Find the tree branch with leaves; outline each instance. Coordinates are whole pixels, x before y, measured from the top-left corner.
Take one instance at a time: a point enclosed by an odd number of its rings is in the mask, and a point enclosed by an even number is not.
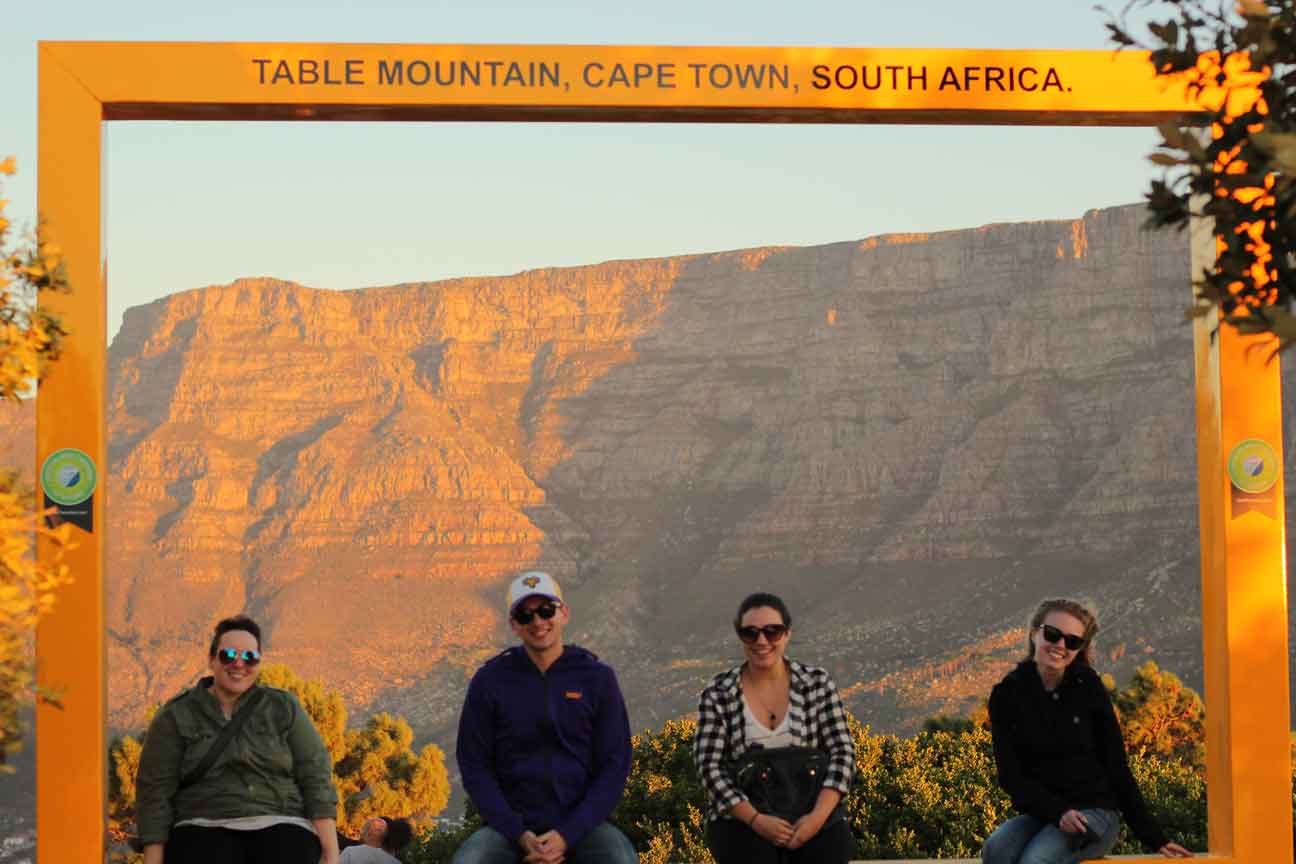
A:
[[[38,691],[32,647],[36,623],[53,609],[55,590],[71,580],[67,567],[58,560],[48,563],[37,560],[33,553],[37,536],[47,537],[59,553],[69,545],[70,525],[48,528],[36,506],[35,491],[23,481],[18,469],[0,469],[0,764],[22,744],[21,710],[39,700],[57,702],[53,693]],[[44,292],[66,292],[68,286],[59,251],[40,231],[16,244],[11,244],[11,224],[4,214],[7,201],[0,197],[0,402],[15,403],[30,395],[58,357],[66,334],[57,319],[39,307],[38,300]],[[0,178],[16,172],[13,158],[0,162]]]
[[[1296,62],[1296,0],[1242,0],[1236,3],[1207,0],[1131,0],[1106,26],[1116,46],[1148,49],[1157,75],[1187,83],[1189,94],[1203,109],[1201,115],[1161,127],[1162,141],[1150,158],[1166,172],[1148,190],[1149,226],[1185,228],[1192,217],[1212,218],[1217,238],[1218,261],[1195,276],[1194,316],[1219,310],[1222,320],[1245,333],[1273,333],[1283,350],[1296,342]],[[1135,36],[1129,19],[1133,15],[1165,16],[1146,25],[1147,38]]]

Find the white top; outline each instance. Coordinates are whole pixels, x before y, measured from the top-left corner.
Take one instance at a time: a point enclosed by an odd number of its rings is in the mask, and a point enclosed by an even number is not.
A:
[[[765,748],[771,748],[798,745],[798,741],[789,729],[789,722],[790,710],[785,713],[781,722],[772,730],[761,723],[754,714],[744,694],[743,702],[744,706],[745,730],[746,740],[749,745],[759,745]]]
[[[399,860],[382,849],[366,845],[349,846],[341,852],[340,864],[400,864]]]
[[[317,833],[313,824],[305,818],[279,815],[264,815],[221,819],[215,819],[198,817],[177,822],[175,827],[186,826],[210,827],[249,831],[258,830],[280,824],[292,824],[303,828],[313,833]]]

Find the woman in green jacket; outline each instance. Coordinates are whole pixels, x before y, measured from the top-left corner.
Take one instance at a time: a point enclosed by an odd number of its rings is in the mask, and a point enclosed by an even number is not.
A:
[[[146,864],[336,864],[339,856],[335,823],[337,796],[332,780],[331,760],[311,720],[291,692],[257,685],[261,657],[259,625],[244,615],[219,621],[209,647],[208,664],[211,674],[160,708],[146,735],[137,778],[137,821]],[[237,723],[234,735],[221,735],[230,723]]]

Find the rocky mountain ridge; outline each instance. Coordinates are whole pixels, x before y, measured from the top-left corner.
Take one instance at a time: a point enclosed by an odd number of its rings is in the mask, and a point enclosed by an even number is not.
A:
[[[1082,218],[793,248],[766,248],[333,292],[265,278],[183,292],[129,311],[110,351],[109,602],[112,723],[124,728],[200,672],[208,629],[218,616],[246,609],[266,622],[269,654],[343,689],[355,713],[394,708],[447,748],[469,673],[508,641],[501,598],[511,572],[545,567],[564,581],[575,614],[570,635],[618,667],[637,729],[689,711],[704,680],[738,656],[727,622],[741,595],[759,588],[785,593],[797,615],[792,655],[830,667],[858,715],[882,729],[906,729],[931,712],[968,707],[1016,657],[1023,615],[1043,595],[1080,592],[1100,601],[1108,663],[1121,670],[1147,655],[1197,681],[1200,668],[1191,331],[1181,322],[1189,294],[1186,238],[1140,231],[1141,206],[1087,212]]]

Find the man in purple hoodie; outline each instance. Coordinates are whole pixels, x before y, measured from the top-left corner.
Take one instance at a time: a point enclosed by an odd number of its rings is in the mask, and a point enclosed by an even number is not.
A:
[[[451,864],[557,864],[562,863],[637,864],[637,855],[625,835],[606,821],[619,801],[631,766],[631,746],[627,711],[613,670],[588,651],[562,642],[562,631],[571,618],[557,582],[547,573],[533,571],[520,574],[509,587],[507,602],[511,629],[521,642],[485,663],[471,680],[460,720],[456,755],[465,788],[487,823],[459,847]]]

